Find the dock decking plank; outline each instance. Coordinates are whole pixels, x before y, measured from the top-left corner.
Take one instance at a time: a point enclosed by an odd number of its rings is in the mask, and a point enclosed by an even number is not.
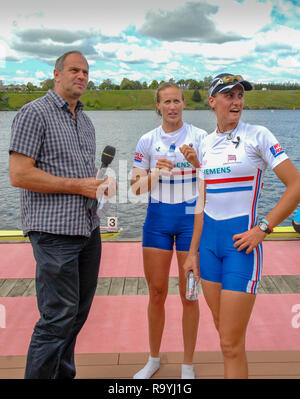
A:
[[[124,286],[123,295],[137,295],[138,287],[138,278],[130,277],[126,277],[125,279]]]
[[[99,277],[96,290],[96,295],[102,296],[111,295],[148,295],[148,286],[144,277]],[[268,276],[264,275],[261,280],[258,291],[258,294],[291,294],[300,293],[300,275],[276,275]],[[0,279],[0,297],[32,296],[36,296],[35,287],[35,279],[27,278],[20,279]],[[168,293],[171,295],[175,295],[179,294],[178,277],[170,277],[169,282]],[[203,292],[200,283],[199,285],[199,294]]]
[[[148,353],[95,353],[91,354],[76,354],[75,357],[77,372],[77,379],[85,378],[90,379],[94,378],[101,379],[132,379],[132,376],[138,371],[148,358]],[[287,379],[294,378],[300,379],[300,351],[248,351],[247,354],[249,366],[249,378]],[[196,352],[194,356],[195,374],[197,379],[208,378],[214,378],[219,379],[223,378],[223,360],[220,352]],[[181,366],[183,356],[183,352],[161,352],[161,366],[158,372],[154,375],[153,379],[171,379],[180,378]],[[13,378],[22,379],[24,375],[26,356],[4,356],[0,358],[0,379],[4,378],[9,379]]]

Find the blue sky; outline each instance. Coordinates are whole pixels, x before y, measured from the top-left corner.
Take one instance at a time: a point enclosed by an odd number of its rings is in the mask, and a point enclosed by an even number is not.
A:
[[[153,80],[190,79],[202,80],[205,76],[213,76],[224,71],[241,75],[253,82],[300,82],[300,0],[211,0],[191,1],[167,0],[163,1],[123,0],[92,0],[80,2],[55,0],[45,2],[40,0],[15,0],[6,3],[0,14],[0,79],[6,84],[31,82],[39,86],[40,82],[53,77],[53,69],[56,58],[65,52],[74,49],[82,51],[88,59],[90,66],[90,79],[99,85],[104,79],[110,79],[115,83],[120,83],[124,77],[149,83]]]

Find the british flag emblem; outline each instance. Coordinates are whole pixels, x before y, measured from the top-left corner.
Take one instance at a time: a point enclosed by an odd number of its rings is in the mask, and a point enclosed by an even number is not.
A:
[[[232,155],[228,154],[228,162],[236,162],[236,155]]]
[[[134,160],[137,162],[142,162],[143,158],[143,154],[136,152],[135,151],[135,156]]]
[[[270,146],[270,150],[273,156],[276,157],[283,153],[284,151],[279,143],[277,143],[271,147]]]

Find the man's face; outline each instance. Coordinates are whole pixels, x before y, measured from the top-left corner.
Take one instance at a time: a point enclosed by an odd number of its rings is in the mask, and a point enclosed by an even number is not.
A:
[[[56,83],[55,90],[59,95],[67,100],[77,100],[85,92],[88,82],[88,66],[84,58],[78,54],[74,53],[67,56],[64,62],[64,66],[62,71],[54,70],[54,75]]]

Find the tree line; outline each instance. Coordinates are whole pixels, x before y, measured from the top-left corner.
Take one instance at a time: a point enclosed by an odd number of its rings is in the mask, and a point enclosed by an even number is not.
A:
[[[160,81],[154,80],[150,83],[131,80],[127,78],[123,78],[120,84],[113,83],[111,79],[106,79],[98,85],[91,81],[88,82],[87,89],[90,90],[128,90],[157,89],[160,85],[166,81]],[[177,81],[170,79],[167,81],[176,83],[184,90],[206,90],[209,86],[212,79],[211,75],[203,78],[203,80],[187,79],[181,79]],[[251,82],[255,90],[300,90],[300,84],[291,82],[279,83],[255,83]],[[36,86],[29,82],[26,86],[26,90],[31,92],[39,90],[46,91],[54,88],[54,79],[48,79],[40,83],[41,88]]]

